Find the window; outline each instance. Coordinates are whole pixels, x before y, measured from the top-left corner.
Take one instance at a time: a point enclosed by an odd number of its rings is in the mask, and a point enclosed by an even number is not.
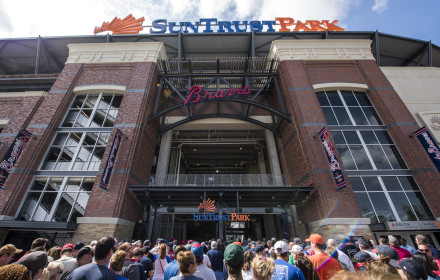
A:
[[[76,218],[83,216],[93,186],[94,178],[79,177],[53,177],[49,178],[36,178],[27,194],[17,220],[34,221],[71,222],[76,222]]]
[[[317,96],[329,126],[344,167],[349,178],[363,217],[368,218],[374,223],[381,223],[391,221],[413,221],[434,220],[432,213],[412,176],[401,176],[398,172],[408,168],[393,141],[365,93],[349,91],[318,91]],[[362,172],[367,175],[358,175]],[[393,171],[397,174],[392,175]]]

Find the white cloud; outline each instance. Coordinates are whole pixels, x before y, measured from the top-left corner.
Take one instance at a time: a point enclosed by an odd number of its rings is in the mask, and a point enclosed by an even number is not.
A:
[[[372,11],[376,12],[377,14],[381,14],[383,12],[387,9],[388,0],[375,0],[375,3],[373,7],[372,6]]]
[[[116,16],[122,18],[130,14],[137,18],[145,17],[144,25],[151,25],[152,20],[161,19],[167,19],[171,21],[196,21],[200,19],[213,17],[219,20],[273,20],[277,17],[290,17],[296,20],[319,19],[340,20],[339,24],[343,26],[343,19],[347,17],[350,9],[357,6],[361,0],[310,0],[306,2],[297,0],[279,0],[275,1],[263,0],[225,0],[221,1],[205,0],[164,0],[160,1],[148,0],[141,1],[137,0],[79,0],[75,1],[49,0],[28,0],[14,1],[0,0],[0,37],[24,37],[72,35],[92,35],[94,27],[100,25],[105,21],[110,21]],[[382,3],[386,6],[386,0],[376,0],[376,3]]]

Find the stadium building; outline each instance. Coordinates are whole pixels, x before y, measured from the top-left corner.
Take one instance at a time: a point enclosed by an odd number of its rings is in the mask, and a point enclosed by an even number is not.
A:
[[[363,236],[373,239],[392,234],[404,237],[411,243],[417,233],[425,233],[437,248],[440,243],[439,171],[414,132],[425,126],[437,143],[440,139],[440,48],[428,42],[375,32],[322,31],[253,32],[174,33],[20,38],[0,39],[0,181],[0,240],[25,249],[35,237],[47,237],[52,244],[94,240],[106,235],[114,236],[121,240],[168,238],[182,239],[304,237],[314,232],[341,240],[348,235]]]

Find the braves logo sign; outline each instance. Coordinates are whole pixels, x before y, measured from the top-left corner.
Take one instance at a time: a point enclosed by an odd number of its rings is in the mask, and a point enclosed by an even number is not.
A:
[[[199,212],[202,208],[203,209],[208,212],[214,212],[215,208],[214,203],[216,202],[208,198],[207,200],[203,200],[203,202],[198,206],[198,210]]]

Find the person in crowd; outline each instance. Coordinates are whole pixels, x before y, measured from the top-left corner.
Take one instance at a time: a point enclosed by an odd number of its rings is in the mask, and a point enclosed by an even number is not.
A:
[[[173,276],[175,277],[170,278],[170,280],[203,280],[202,278],[195,276],[194,275],[194,274],[197,270],[196,260],[193,252],[189,251],[180,251],[177,255],[177,260],[179,264],[179,275]]]
[[[275,265],[274,261],[270,258],[266,258],[258,255],[256,255],[253,259],[251,263],[253,274],[253,279],[260,280],[270,280],[274,272]]]
[[[353,262],[354,256],[356,253],[360,251],[360,249],[359,248],[355,246],[355,242],[353,236],[349,236],[346,241],[344,245],[341,250],[343,252],[349,257],[352,262]]]
[[[46,248],[48,241],[46,238],[38,238],[34,240],[31,245],[30,252],[35,251],[42,251],[46,252]]]
[[[2,280],[32,280],[32,277],[31,272],[28,268],[23,265],[19,264],[8,264],[10,265],[5,265],[0,267],[0,275]]]
[[[242,270],[242,276],[244,280],[253,280],[254,275],[251,263],[255,256],[251,251],[246,251],[244,254],[244,262]]]
[[[217,239],[217,249],[223,252],[224,254],[225,248],[225,247],[221,239]]]
[[[212,265],[210,260],[208,256],[207,255],[208,251],[208,247],[206,245],[202,245],[203,251],[203,265],[204,265],[209,268],[212,269]]]
[[[55,247],[50,248],[48,252],[48,256],[52,258],[53,261],[56,261],[60,259],[61,257],[61,253],[62,247],[58,246],[53,246]]]
[[[90,245],[92,248],[93,250],[96,245],[98,241],[96,240],[92,240],[94,241],[91,241]]]
[[[407,243],[406,239],[405,238],[401,238],[399,239],[400,247],[401,247],[407,250],[413,255],[416,251],[416,249],[408,244]]]
[[[428,278],[427,271],[425,271],[423,265],[413,259],[409,258],[405,258],[400,260],[399,264],[401,268],[407,279],[408,280],[419,280],[421,279],[425,280]],[[391,245],[391,240],[390,243]]]
[[[407,250],[401,247],[400,248],[400,243],[398,239],[394,236],[390,235],[389,234],[388,239],[391,248],[393,248],[398,254],[399,255],[399,259],[407,258],[411,258],[412,254]]]
[[[419,243],[418,246],[418,251],[427,255],[429,259],[433,259],[433,262],[437,265],[437,269],[433,270],[435,274],[440,276],[440,260],[434,257],[432,252],[432,248],[431,246],[427,244]]]
[[[369,266],[369,265],[373,259],[372,259],[371,255],[366,252],[360,251],[355,256],[355,260],[357,261],[356,268],[357,270],[362,271],[367,271]]]
[[[86,245],[82,242],[78,242],[74,244],[73,247],[72,255],[75,259],[76,258],[78,253],[80,249],[84,247]]]
[[[260,244],[261,245],[257,245],[255,251],[256,254],[262,256],[262,257],[266,257],[267,255],[267,250],[268,250],[265,246]]]
[[[68,271],[73,271],[74,268],[76,263],[76,258],[72,257],[73,247],[74,247],[72,244],[68,243],[63,246],[60,253],[61,253],[61,258],[60,258],[56,261],[60,263],[63,265],[63,269],[61,277],[63,277],[65,273],[70,272]]]
[[[117,276],[116,280],[128,280],[128,279],[120,275],[121,272],[126,259],[126,252],[123,250],[117,250],[113,255],[110,260],[109,267]]]
[[[194,274],[194,276],[196,276],[206,280],[216,280],[214,272],[209,268],[204,265],[203,264],[203,247],[200,243],[196,242],[194,242],[191,247],[191,251],[194,253],[196,260],[197,266],[197,270]]]
[[[349,271],[349,270],[348,266],[344,263],[340,262],[338,259],[338,252],[335,247],[328,246],[325,250],[325,254],[326,254],[330,256],[334,259],[337,260],[342,267],[344,271]]]
[[[14,259],[15,255],[20,253],[24,250],[18,249],[12,244],[6,244],[0,248],[0,267],[8,264]]]
[[[327,242],[327,246],[336,248],[337,252],[337,259],[341,264],[341,266],[343,262],[350,272],[355,272],[354,266],[353,263],[349,257],[342,251],[338,249],[337,243],[335,239],[328,239]]]
[[[154,263],[154,269],[153,280],[163,280],[164,278],[164,272],[167,266],[171,261],[167,255],[166,256],[167,247],[165,243],[160,243],[159,252],[157,256],[157,258]],[[156,259],[156,254],[155,257]]]
[[[224,255],[223,251],[219,249],[218,244],[218,242],[212,240],[211,245],[211,249],[207,254],[210,260],[212,268],[213,271],[217,280],[222,280],[223,276],[223,263]]]
[[[96,244],[94,248],[95,249],[94,262],[81,266],[73,271],[66,280],[113,280],[117,278],[117,275],[111,270],[106,267],[106,265],[110,259],[112,255],[114,248],[115,242],[112,237],[102,237]]]
[[[300,256],[297,260],[297,266],[303,273],[306,280],[320,280],[320,279],[313,265],[313,264],[308,257],[304,256]]]
[[[316,253],[309,257],[313,264],[318,274],[322,280],[330,279],[333,275],[343,270],[343,269],[339,262],[330,256],[326,255],[324,249],[324,245],[325,243],[323,238],[318,234],[312,234],[309,239],[305,240],[310,243],[311,249]]]
[[[302,247],[299,245],[295,245],[295,244],[291,247],[290,252],[290,254],[288,263],[293,265],[296,266],[297,261],[298,257],[303,256],[305,256],[305,254]],[[292,241],[291,243],[293,243]]]
[[[386,238],[382,237],[378,239],[379,245],[371,251],[378,254],[378,248],[382,247],[386,247],[389,246],[388,241]]]
[[[398,263],[399,260],[399,256],[396,250],[395,250],[389,246],[378,246],[378,251],[379,257],[382,255],[388,258],[388,264],[398,269],[400,269],[400,267]]]
[[[289,249],[288,244],[284,241],[277,241],[274,245],[273,249],[276,255],[275,264],[275,269],[273,279],[279,280],[283,279],[294,280],[298,279],[299,280],[305,280],[304,275],[300,269],[288,263],[289,257]]]
[[[379,254],[379,259],[371,262],[368,268],[368,271],[374,275],[378,277],[384,277],[381,279],[401,279],[398,271],[396,267],[392,266],[389,262],[390,262],[391,258],[383,254]]]
[[[31,275],[33,280],[39,279],[42,274],[44,269],[46,266],[48,262],[48,257],[45,251],[35,251],[34,252],[30,252],[28,253],[20,259],[17,263],[20,264],[24,265],[26,267],[31,271]]]
[[[165,269],[164,274],[164,280],[168,280],[173,277],[179,274],[179,263],[177,259],[177,255],[181,252],[183,252],[187,251],[184,245],[177,245],[175,249],[175,256],[176,256],[175,260],[169,263]]]
[[[89,246],[85,246],[79,250],[76,257],[74,266],[70,268],[70,270],[63,269],[63,274],[60,279],[62,280],[67,279],[68,276],[77,268],[87,264],[90,264],[93,260],[94,255],[91,247]]]
[[[147,278],[149,278],[153,276],[154,269],[153,265],[153,261],[149,258],[150,254],[149,250],[150,250],[148,246],[144,246],[142,249],[144,254],[139,262],[143,265]],[[147,239],[146,241],[148,241]],[[145,242],[144,243],[145,245]]]
[[[242,247],[236,244],[233,243],[228,245],[225,249],[224,254],[224,260],[226,271],[228,274],[228,280],[243,280],[242,276],[242,272],[243,262],[244,255]]]
[[[331,280],[402,280],[402,278],[398,275],[380,275],[369,272],[362,271],[358,271],[354,273],[350,272],[347,272],[339,273],[333,276]]]
[[[121,276],[129,279],[130,280],[138,280],[140,279],[139,270],[137,263],[131,260],[134,254],[133,250],[133,246],[129,242],[125,242],[117,248],[119,249],[117,250],[122,250],[126,252],[124,266],[123,264],[122,270],[120,274]]]
[[[61,277],[62,272],[63,274],[63,264],[60,262],[49,262],[49,264],[45,267],[43,272],[40,278],[38,279],[43,280],[59,280]]]
[[[172,262],[173,260],[174,262],[175,256],[173,249],[173,243],[169,242],[171,243],[167,243],[167,253],[169,254],[167,254]]]
[[[416,240],[417,246],[420,244],[427,244],[434,258],[439,259],[440,259],[440,251],[436,248],[432,246],[429,242],[428,238],[425,235],[419,234],[417,235],[416,236]]]
[[[435,269],[438,269],[436,265],[430,260],[427,254],[419,252],[417,252],[413,254],[412,259],[413,259],[421,264],[426,272],[427,272],[428,280],[439,280],[440,278],[440,276],[436,275],[434,272]]]
[[[148,249],[148,254],[147,256],[151,261],[153,264],[155,260],[154,259],[154,255],[150,252],[151,248],[151,241],[149,240],[145,240],[143,244],[144,248],[147,247]],[[145,253],[145,248],[144,251]]]
[[[133,251],[133,256],[132,261],[136,261],[135,262],[138,267],[139,271],[140,280],[146,280],[147,278],[144,268],[144,267],[140,262],[140,261],[144,254],[143,253],[143,249],[140,248],[140,245],[139,247],[135,247]]]
[[[370,240],[367,239],[363,237],[362,237],[357,240],[357,244],[358,244],[360,250],[357,254],[360,252],[364,252],[369,254],[373,260],[377,260],[379,257],[376,253],[372,252],[373,245]],[[355,258],[357,258],[355,253],[354,259]]]

